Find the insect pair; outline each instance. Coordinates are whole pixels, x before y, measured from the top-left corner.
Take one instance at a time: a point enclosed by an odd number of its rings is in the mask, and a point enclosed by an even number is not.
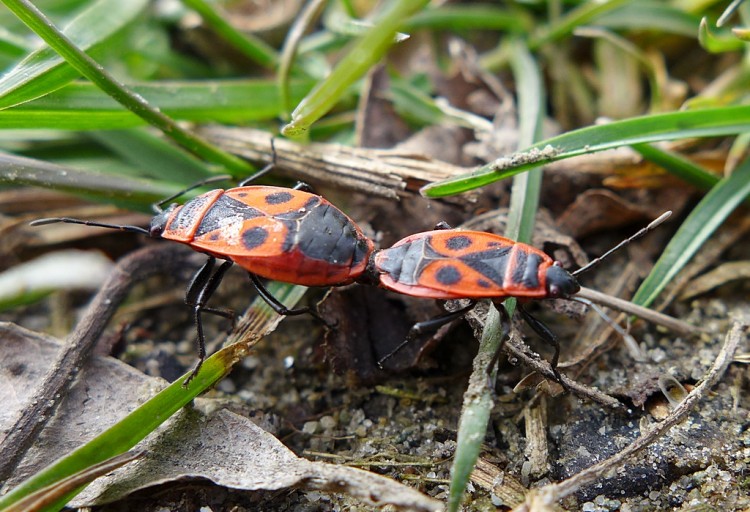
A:
[[[498,303],[509,297],[524,299],[569,298],[581,289],[575,276],[591,268],[617,249],[646,233],[666,217],[661,217],[587,266],[570,273],[540,250],[491,233],[444,228],[408,236],[390,248],[376,251],[373,243],[351,219],[325,199],[312,193],[303,183],[292,189],[270,186],[247,186],[247,179],[235,188],[211,190],[184,203],[165,205],[185,193],[216,179],[198,183],[154,205],[155,214],[148,230],[138,226],[109,224],[66,217],[40,219],[32,222],[33,226],[61,222],[129,231],[183,243],[208,256],[206,263],[195,275],[187,289],[185,301],[192,308],[198,336],[199,360],[191,376],[197,373],[206,355],[202,313],[211,313],[231,318],[234,314],[224,309],[209,307],[208,302],[230,267],[235,264],[246,270],[259,295],[280,315],[310,314],[324,322],[313,308],[286,308],[263,285],[261,278],[308,286],[337,286],[358,282],[377,285],[410,296],[438,299],[469,298],[473,302],[464,309],[416,325],[412,333],[450,321],[464,314],[480,299],[489,298]],[[521,307],[519,311],[536,332],[556,348],[552,364],[555,373],[560,345],[550,330]],[[217,267],[217,259],[224,261]]]

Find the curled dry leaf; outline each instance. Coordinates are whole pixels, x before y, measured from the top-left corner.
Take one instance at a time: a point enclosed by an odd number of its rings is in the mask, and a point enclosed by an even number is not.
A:
[[[717,267],[711,271],[691,281],[689,285],[684,288],[679,298],[683,301],[708,292],[714,289],[722,286],[730,282],[750,279],[750,260],[744,260],[725,263]]]
[[[347,494],[371,506],[394,505],[400,509],[424,511],[440,510],[443,506],[439,502],[390,479],[355,468],[311,461],[297,457],[279,441],[246,418],[216,407],[211,399],[198,400],[206,414],[197,410],[183,411],[168,421],[140,445],[150,455],[127,468],[116,471],[97,481],[74,499],[71,505],[80,507],[109,502],[123,498],[138,489],[186,478],[207,479],[220,485],[243,490],[278,490],[293,486]],[[160,390],[166,383],[160,379],[148,377],[113,358],[95,357],[85,366],[57,413],[5,485],[5,492],[46,465],[102,432]],[[8,323],[0,324],[0,336],[4,340],[0,350],[0,396],[6,406],[0,411],[0,432],[6,433],[18,413],[34,399],[30,392],[44,375],[61,345],[57,340]]]

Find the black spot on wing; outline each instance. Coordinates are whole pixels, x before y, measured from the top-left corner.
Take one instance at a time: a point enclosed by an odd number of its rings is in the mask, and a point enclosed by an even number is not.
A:
[[[268,236],[268,232],[264,228],[258,227],[254,227],[244,231],[242,235],[242,242],[244,247],[249,250],[252,250],[262,245],[267,240]]]
[[[479,279],[476,281],[476,285],[481,288],[488,289],[492,286],[492,283],[484,279]]]
[[[212,206],[206,213],[195,235],[200,236],[219,229],[231,219],[245,220],[263,216],[264,214],[258,210],[244,203],[223,194]]]
[[[282,191],[269,194],[265,197],[266,204],[273,205],[283,204],[288,202],[292,200],[293,196],[290,192],[286,191]]]
[[[448,238],[445,242],[446,247],[451,250],[459,250],[467,248],[472,245],[472,241],[470,237],[465,235],[456,235]]]
[[[442,266],[437,272],[435,276],[437,281],[441,284],[445,286],[451,286],[457,284],[461,279],[461,273],[455,266],[451,265]]]

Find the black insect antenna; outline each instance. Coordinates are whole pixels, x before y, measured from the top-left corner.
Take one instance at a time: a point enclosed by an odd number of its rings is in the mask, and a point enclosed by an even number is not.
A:
[[[37,226],[55,223],[68,223],[113,229],[121,231],[133,232],[150,236],[149,230],[138,226],[128,225],[120,225],[103,223],[66,217],[59,217],[57,218],[46,218],[35,220],[30,223],[31,226]]]
[[[646,226],[628,238],[624,240],[603,254],[579,269],[571,273],[573,276],[577,276],[592,269],[612,254],[630,243],[642,237],[649,232],[657,227],[669,218],[673,212],[667,211],[661,215]]]

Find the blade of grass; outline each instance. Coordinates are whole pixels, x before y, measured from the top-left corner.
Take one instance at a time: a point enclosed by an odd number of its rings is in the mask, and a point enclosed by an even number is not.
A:
[[[0,79],[0,109],[26,102],[58,89],[81,75],[79,72],[63,60],[52,48],[44,47],[33,52]],[[122,30],[137,19],[150,2],[143,0],[136,0],[125,2],[117,0],[99,0],[92,3],[67,25],[63,32],[82,50],[95,53],[114,38]]]
[[[493,391],[487,384],[488,365],[492,362],[504,339],[500,315],[495,308],[490,308],[467,391],[465,395],[459,426],[456,452],[453,465],[448,507],[449,512],[457,511],[480,451],[482,442],[485,436],[493,403]],[[540,137],[544,116],[545,95],[540,70],[526,47],[518,41],[512,45],[511,65],[518,91],[519,140],[521,144],[531,144]],[[539,200],[542,173],[540,168],[528,173],[515,177],[512,189],[508,225],[505,236],[524,242],[530,241],[534,228],[534,222]],[[515,308],[515,299],[508,299],[503,305],[511,318]]]
[[[290,116],[289,112],[291,108],[290,93],[290,78],[291,72],[299,47],[300,42],[306,31],[314,22],[323,10],[327,2],[323,0],[312,0],[307,2],[303,9],[295,19],[285,39],[277,75],[277,84],[281,105],[281,113],[280,118],[285,121],[289,120]]]
[[[130,88],[149,102],[156,105],[167,115],[179,120],[237,124],[278,118],[281,113],[279,95],[274,80],[207,80],[203,81],[166,81],[132,84]],[[0,126],[4,129],[29,129],[92,130],[118,129],[146,125],[145,121],[99,90],[95,85],[88,83],[72,83],[39,99],[15,107],[0,111]],[[290,85],[292,98],[297,102],[314,86],[311,80],[301,81],[295,80]]]
[[[483,29],[508,31],[512,33],[529,33],[533,27],[533,18],[525,11],[518,9],[510,9],[490,4],[473,4],[457,5],[444,5],[434,8],[426,9],[407,20],[401,29],[408,32],[420,29],[445,29],[453,31]]]
[[[722,31],[722,35],[715,34],[710,31],[708,21],[705,17],[701,19],[698,34],[698,40],[701,46],[707,51],[715,54],[741,51],[746,46],[744,42],[729,31]]]
[[[0,153],[0,182],[16,185],[29,185],[49,188],[113,203],[125,207],[151,212],[150,205],[180,190],[182,185],[170,186],[163,182],[154,182],[138,179],[126,178],[122,176],[99,173],[58,165],[43,161],[7,154]]]
[[[387,50],[394,42],[394,38],[404,19],[423,8],[429,0],[396,0],[391,7],[363,37],[356,41],[327,78],[316,86],[292,113],[292,121],[281,130],[284,135],[292,137],[302,136],[312,124],[328,112],[341,98],[346,90],[380,60]]]
[[[648,160],[666,169],[671,173],[686,182],[698,188],[706,190],[711,188],[719,181],[719,177],[713,174],[696,164],[676,153],[661,149],[649,144],[636,144],[631,147]]]
[[[695,38],[700,22],[700,17],[666,3],[648,1],[632,1],[600,16],[596,20],[596,26],[617,30],[627,29],[638,30],[654,30],[660,33],[669,33],[681,35],[691,38]]]
[[[206,3],[202,0],[182,0],[186,6],[196,11],[213,30],[251,60],[268,69],[273,69],[277,66],[279,58],[274,48],[270,46],[262,40],[248,33],[241,32],[236,29],[219,13],[215,10],[214,5]]]
[[[158,180],[188,185],[195,183],[212,175],[211,169],[201,161],[150,132],[140,129],[116,130],[91,132],[90,136],[119,156],[134,167],[140,170],[141,175],[150,176]]]
[[[645,307],[650,305],[670,281],[685,265],[736,207],[750,195],[750,159],[746,159],[729,177],[723,179],[711,189],[693,210],[677,231],[654,266],[648,277],[644,281],[634,295],[632,302]]]
[[[581,27],[574,31],[575,35],[581,37],[587,37],[599,39],[607,42],[635,60],[642,69],[649,82],[650,93],[650,101],[649,112],[656,112],[665,110],[661,106],[663,96],[662,85],[660,82],[660,76],[653,62],[649,58],[647,54],[626,38],[611,31],[597,27]]]
[[[0,509],[10,506],[32,493],[129,450],[180,409],[217,382],[247,353],[248,347],[245,343],[233,343],[217,352],[205,360],[201,370],[185,388],[182,384],[189,373],[178,379],[117,423],[90,441],[31,477],[0,498]],[[262,336],[279,318],[259,296],[254,301],[250,309],[252,315],[261,323],[255,325],[255,332]],[[268,290],[288,307],[292,307],[305,294],[306,288],[282,283],[269,283]],[[58,510],[83,488],[82,487],[58,500],[47,510]]]
[[[56,505],[58,501],[69,500],[69,496],[78,488],[84,486],[99,477],[107,474],[143,456],[144,452],[132,451],[117,456],[98,464],[93,465],[77,473],[36,491],[3,510],[3,512],[38,512],[59,510],[61,506]]]
[[[629,0],[610,0],[601,2],[584,2],[561,18],[549,25],[540,29],[529,39],[528,44],[529,48],[533,51],[544,45],[561,39],[571,34],[578,27],[589,23],[601,16],[629,3]]]
[[[732,135],[750,131],[750,105],[726,107],[643,116],[575,130],[543,141],[532,146],[523,152],[501,158],[464,175],[427,185],[420,190],[424,196],[433,198],[462,193],[507,178],[549,162],[627,145],[678,139]]]
[[[46,16],[27,0],[3,0],[6,6],[10,9],[51,47],[57,52],[72,66],[118,102],[156,127],[171,138],[193,153],[209,161],[214,162],[241,176],[249,175],[253,169],[247,162],[212,145],[183,128],[170,118],[149,104],[145,99],[126,88],[103,69],[100,65],[84,52],[78,48],[46,18]]]

